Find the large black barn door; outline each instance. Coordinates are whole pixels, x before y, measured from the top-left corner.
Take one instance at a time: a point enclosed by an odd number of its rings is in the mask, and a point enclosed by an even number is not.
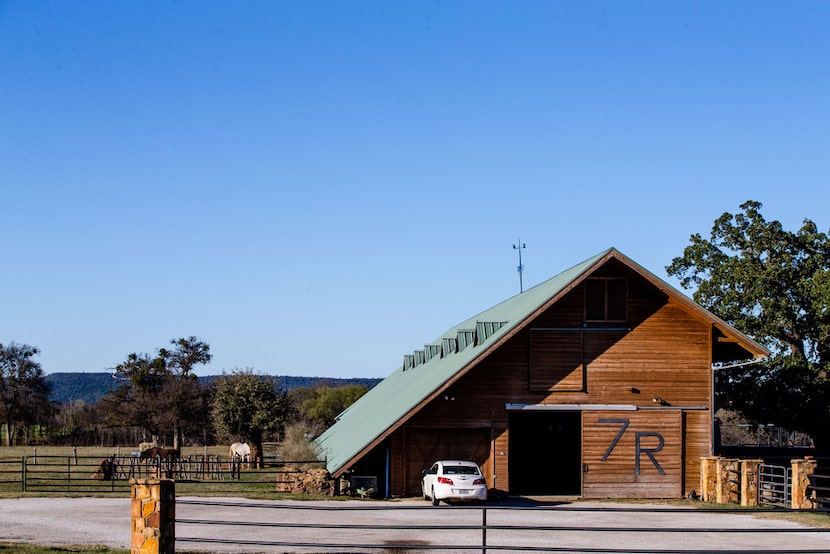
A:
[[[517,495],[562,495],[577,496],[581,495],[581,476],[582,472],[581,449],[581,413],[566,411],[529,411],[527,412],[511,412],[509,416],[509,493]]]

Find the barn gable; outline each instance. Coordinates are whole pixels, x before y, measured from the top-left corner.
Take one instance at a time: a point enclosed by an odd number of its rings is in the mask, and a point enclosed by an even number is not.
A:
[[[612,248],[594,256],[554,277],[453,327],[423,348],[405,355],[401,366],[340,415],[339,420],[315,441],[321,457],[325,457],[329,471],[334,475],[341,475],[416,416],[422,408],[441,396],[477,366],[488,367],[487,359],[513,337],[527,329],[542,314],[547,313],[589,276],[598,276],[597,271],[614,264],[641,278],[661,291],[686,313],[712,327],[714,336],[723,346],[714,348],[716,362],[720,351],[725,359],[736,353],[745,357],[761,357],[768,354],[765,349],[700,307],[670,286]],[[540,387],[553,380],[563,390],[579,390],[582,386],[579,376],[565,369],[561,376],[537,374]],[[560,358],[567,352],[567,344],[551,347]],[[417,441],[417,430],[411,430],[406,440]],[[610,280],[606,283],[591,279],[602,286],[615,286]],[[593,429],[586,423],[586,433]]]

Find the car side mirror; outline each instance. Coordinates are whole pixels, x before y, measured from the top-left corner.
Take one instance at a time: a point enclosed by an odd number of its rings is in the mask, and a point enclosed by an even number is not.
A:
[[[422,475],[426,475],[428,472],[428,470],[427,469],[423,469],[422,471]]]

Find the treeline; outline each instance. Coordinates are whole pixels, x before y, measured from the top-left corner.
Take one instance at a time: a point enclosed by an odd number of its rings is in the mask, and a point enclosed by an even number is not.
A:
[[[70,403],[79,400],[85,403],[94,403],[99,401],[106,395],[111,393],[114,386],[118,384],[116,380],[116,374],[107,372],[57,372],[45,375],[45,380],[49,388],[49,401],[59,404]],[[290,391],[301,388],[338,387],[349,385],[361,385],[371,388],[382,380],[378,378],[340,378],[296,376],[279,376],[279,384],[281,388]],[[197,379],[203,384],[208,386],[222,375],[197,376]]]
[[[321,378],[284,378],[259,374],[249,367],[218,376],[197,377],[193,370],[211,360],[209,344],[195,337],[170,340],[170,347],[158,349],[153,355],[132,353],[110,374],[85,374],[97,386],[87,385],[75,374],[56,374],[46,376],[34,358],[39,352],[36,347],[18,344],[0,345],[0,410],[3,445],[29,445],[33,444],[122,446],[135,449],[139,442],[153,442],[175,448],[196,444],[225,444],[236,441],[251,443],[254,458],[260,456],[263,441],[281,441],[289,434],[307,441],[333,423],[337,416],[379,380],[344,380]],[[62,402],[51,401],[50,382],[63,382],[71,381],[73,394],[85,393],[98,400],[88,401],[78,397]],[[92,395],[92,390],[105,385],[107,391]]]

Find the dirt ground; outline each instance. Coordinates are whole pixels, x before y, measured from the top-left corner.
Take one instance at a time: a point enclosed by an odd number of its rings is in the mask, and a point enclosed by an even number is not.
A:
[[[418,498],[385,502],[363,501],[269,501],[220,498],[211,499],[182,497],[176,507],[177,527],[177,551],[222,552],[375,552],[379,549],[360,549],[361,544],[385,545],[397,552],[407,551],[404,545],[417,546],[419,552],[429,551],[429,546],[447,546],[446,552],[470,551],[462,546],[481,544],[482,510],[455,506],[432,507]],[[487,530],[487,545],[495,546],[550,548],[558,551],[607,552],[701,550],[727,549],[731,551],[830,552],[830,533],[791,522],[740,514],[667,510],[665,505],[622,505],[594,502],[563,503],[552,511],[553,503],[516,501],[488,504],[486,515],[488,526],[532,525],[565,528],[569,530],[515,531],[492,529]],[[120,548],[130,547],[130,500],[126,498],[16,498],[0,500],[0,541],[49,545],[104,545]],[[457,529],[405,530],[356,530],[321,528],[346,524],[372,526],[446,525]],[[341,545],[333,548],[280,546],[288,542],[313,544],[321,541]],[[211,541],[229,539],[244,542],[232,546]],[[694,533],[676,531],[677,527],[699,529]],[[296,527],[269,527],[276,522]],[[621,527],[626,531],[606,531],[611,527]],[[648,512],[634,511],[652,507]],[[250,522],[261,523],[252,528]],[[507,510],[498,507],[521,508]]]

